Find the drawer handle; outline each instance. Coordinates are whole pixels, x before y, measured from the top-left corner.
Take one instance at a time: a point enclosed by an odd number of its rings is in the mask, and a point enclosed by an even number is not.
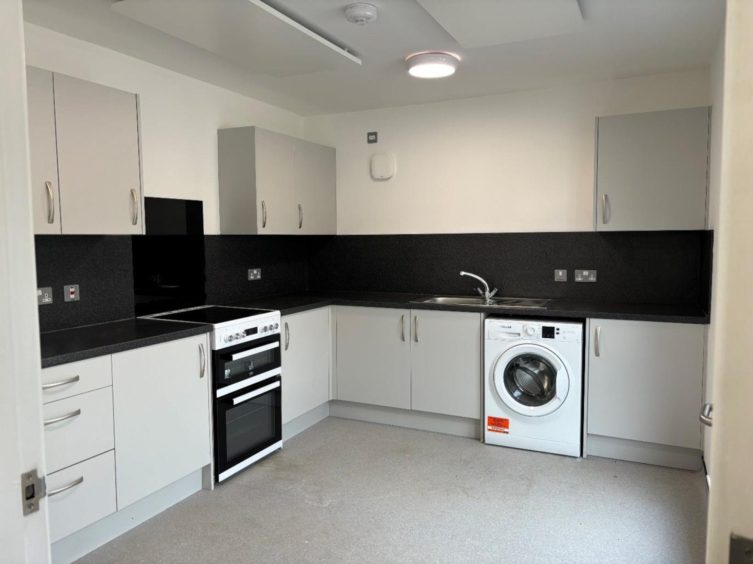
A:
[[[80,381],[80,375],[75,375],[75,376],[62,380],[45,384],[42,385],[42,390],[47,390],[55,388],[62,386],[76,383]]]
[[[402,342],[406,342],[405,329],[405,314],[401,315],[401,340]]]
[[[285,345],[284,350],[288,350],[289,349],[290,341],[290,332],[288,322],[285,322]]]
[[[201,343],[199,345],[200,369],[199,373],[200,379],[203,379],[205,375],[206,365],[206,359],[204,345],[205,344]]]
[[[414,316],[414,339],[415,343],[419,343],[419,320],[418,315]]]
[[[77,479],[61,487],[47,492],[48,497],[54,496],[69,490],[83,483],[84,481],[84,476],[82,476]]]
[[[50,419],[44,420],[44,426],[46,426],[74,418],[81,415],[81,409],[77,409],[77,410],[61,416],[52,418]]]

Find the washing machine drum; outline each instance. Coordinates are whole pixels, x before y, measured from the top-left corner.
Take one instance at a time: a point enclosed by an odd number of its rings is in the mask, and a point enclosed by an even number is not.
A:
[[[536,345],[525,345],[511,348],[497,360],[494,369],[494,386],[499,397],[508,407],[521,414],[531,416],[540,416],[554,412],[563,404],[569,390],[569,380],[566,367],[560,358],[552,351]]]

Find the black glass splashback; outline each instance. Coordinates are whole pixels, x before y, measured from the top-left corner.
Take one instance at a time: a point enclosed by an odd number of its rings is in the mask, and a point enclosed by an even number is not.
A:
[[[147,235],[194,235],[199,236],[203,235],[203,202],[199,200],[192,200],[165,198],[145,197],[145,229]]]

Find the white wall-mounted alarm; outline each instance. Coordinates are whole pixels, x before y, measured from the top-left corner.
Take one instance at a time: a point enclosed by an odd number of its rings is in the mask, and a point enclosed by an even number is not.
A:
[[[371,156],[370,170],[371,178],[376,181],[385,181],[390,179],[395,175],[396,167],[396,160],[394,154],[386,153],[378,153]]]

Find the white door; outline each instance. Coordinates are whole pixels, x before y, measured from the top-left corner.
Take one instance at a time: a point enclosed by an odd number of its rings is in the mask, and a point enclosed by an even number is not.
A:
[[[753,395],[753,372],[750,361],[753,338],[753,295],[750,282],[753,277],[753,263],[749,259],[753,254],[753,191],[750,186],[753,175],[753,54],[753,4],[748,0],[729,0],[727,4],[724,82],[724,113],[722,131],[722,151],[719,238],[719,258],[713,282],[717,290],[715,337],[713,342],[714,374],[713,448],[711,462],[712,484],[710,490],[707,548],[706,561],[715,563],[728,561],[731,533],[753,539],[753,415],[750,408]]]
[[[259,128],[255,128],[255,154],[258,234],[291,234],[297,232],[299,222],[296,198],[294,192],[294,141],[291,137]]]
[[[602,436],[695,449],[701,449],[701,433],[698,415],[701,407],[704,345],[704,325],[592,319],[589,323],[591,335],[589,352],[588,433]]]
[[[208,344],[206,336],[202,335],[112,355],[114,419],[118,508],[121,509],[210,463],[210,447]]]
[[[3,45],[0,51],[0,74],[3,78],[3,86],[0,90],[0,214],[0,451],[0,548],[2,561],[44,563],[50,560],[47,526],[47,501],[43,499],[39,511],[24,517],[21,496],[21,473],[34,469],[44,474],[45,469],[41,407],[41,380],[38,318],[35,292],[36,282],[27,136],[25,71],[22,8],[20,0],[0,1],[0,35]]]
[[[297,232],[304,234],[336,234],[335,218],[336,214],[336,175],[335,148],[296,139],[294,159],[295,191],[297,197],[298,215]]]
[[[282,368],[282,422],[286,423],[327,402],[329,398],[329,379],[331,340],[329,308],[321,308],[282,317],[283,329],[282,335],[283,343],[281,356]]]
[[[598,119],[597,184],[595,208],[596,208],[596,231],[705,229],[706,215],[708,137],[709,108],[695,108],[606,117]]]
[[[481,365],[482,315],[473,313],[449,312],[422,310],[411,310],[413,326],[411,347],[412,385],[411,409],[475,419],[480,419],[482,369]]]
[[[61,234],[61,224],[56,137],[53,86],[53,74],[49,71],[27,66],[27,82],[29,134],[29,145],[31,165],[31,179],[34,226],[36,234]]]
[[[62,229],[64,234],[138,234],[142,232],[142,194],[140,176],[139,138],[137,100],[136,95],[55,73],[54,80],[62,223]]]
[[[336,398],[340,400],[405,409],[410,409],[411,379],[410,354],[410,310],[385,308],[347,307],[337,307],[336,314],[337,357],[336,364]]]

